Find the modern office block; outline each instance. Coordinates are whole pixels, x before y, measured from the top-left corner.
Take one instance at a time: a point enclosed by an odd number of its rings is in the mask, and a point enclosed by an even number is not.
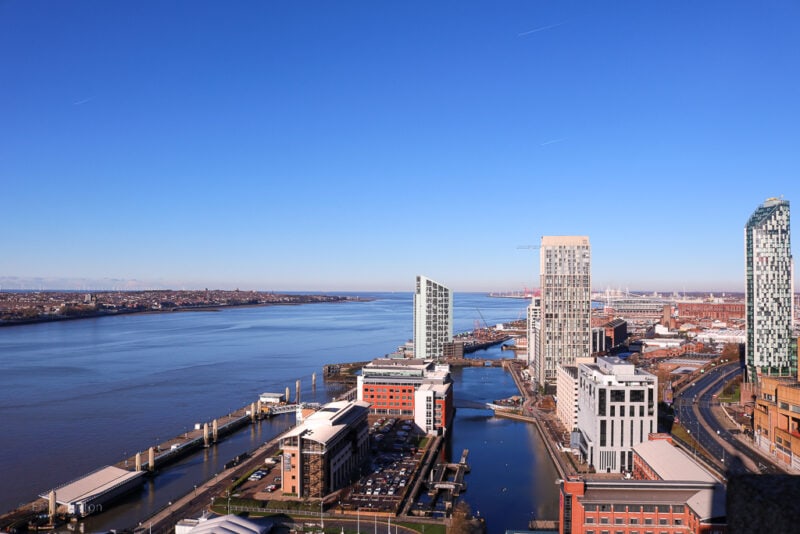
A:
[[[598,357],[595,363],[578,365],[578,426],[580,433],[580,450],[582,455],[597,472],[623,472],[632,470],[632,447],[648,440],[648,435],[657,431],[657,376],[635,368],[633,364],[615,357]]]

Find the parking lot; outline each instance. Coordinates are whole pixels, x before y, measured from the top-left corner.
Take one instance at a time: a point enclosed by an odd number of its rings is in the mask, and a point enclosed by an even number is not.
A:
[[[369,436],[371,454],[362,467],[360,475],[353,485],[340,491],[335,501],[342,510],[362,510],[393,511],[397,509],[404,496],[411,486],[422,457],[422,452],[417,450],[420,440],[424,435],[417,431],[413,421],[385,417],[371,416]],[[280,479],[280,457],[268,457],[264,465],[250,475],[246,481],[237,488],[236,496],[248,497],[263,501],[293,499],[282,494]]]
[[[421,435],[415,430],[414,421],[380,417],[371,422],[370,435],[371,457],[360,478],[348,491],[342,492],[341,507],[352,509],[395,510],[399,505],[404,495],[410,488],[422,456],[417,448]]]

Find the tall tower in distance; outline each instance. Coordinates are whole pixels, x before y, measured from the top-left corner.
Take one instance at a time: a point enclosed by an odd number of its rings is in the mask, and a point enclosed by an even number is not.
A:
[[[747,222],[745,229],[746,315],[746,350],[747,382],[760,383],[760,376],[793,376],[797,371],[797,356],[793,335],[793,259],[791,254],[789,201],[776,198],[769,198],[755,210]]]
[[[414,325],[413,332],[414,358],[426,360],[442,360],[445,344],[453,341],[453,303],[450,289],[424,276],[417,276],[414,297]]]
[[[591,251],[588,236],[542,236],[540,251],[540,272],[541,304],[538,361],[534,362],[535,379],[539,385],[556,383],[558,367],[562,365],[576,366],[576,358],[591,357]]]

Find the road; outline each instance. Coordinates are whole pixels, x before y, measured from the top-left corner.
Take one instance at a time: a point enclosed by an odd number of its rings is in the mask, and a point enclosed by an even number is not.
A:
[[[737,361],[713,369],[676,394],[674,405],[675,413],[681,424],[699,444],[704,451],[697,451],[721,471],[727,474],[758,473],[783,473],[781,469],[774,465],[770,460],[740,441],[734,433],[739,431],[732,421],[719,421],[714,411],[719,409],[719,402],[716,397],[726,383],[742,372]]]

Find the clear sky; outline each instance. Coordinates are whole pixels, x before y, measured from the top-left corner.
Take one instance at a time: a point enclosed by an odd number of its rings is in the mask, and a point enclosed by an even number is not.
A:
[[[416,274],[424,274],[458,291],[519,289],[538,286],[538,250],[517,247],[538,244],[541,235],[589,235],[592,247],[594,288],[741,291],[744,285],[743,227],[754,209],[768,197],[783,196],[800,210],[800,3],[792,1],[586,1],[582,2],[278,1],[66,1],[0,0],[0,285],[55,286],[210,288],[281,290],[412,290]]]

